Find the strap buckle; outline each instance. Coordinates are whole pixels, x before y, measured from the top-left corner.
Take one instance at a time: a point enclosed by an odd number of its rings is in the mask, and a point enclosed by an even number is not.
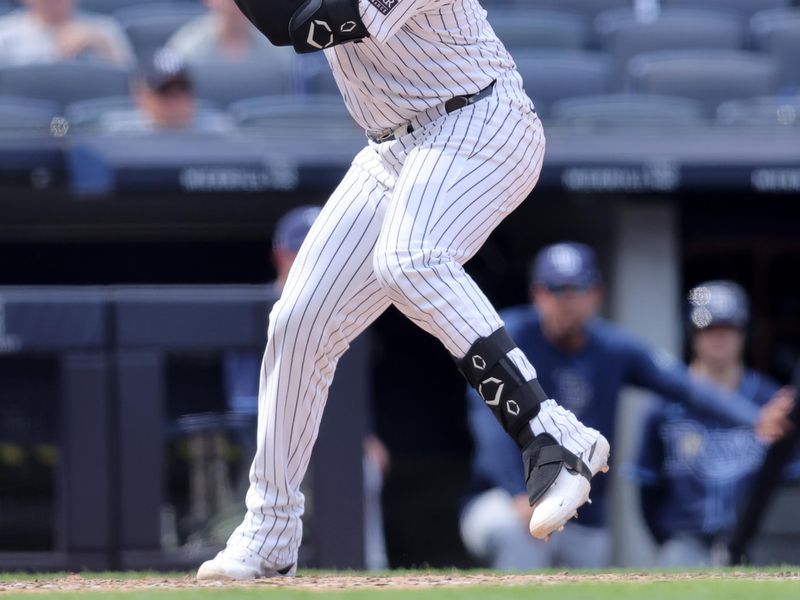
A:
[[[393,129],[384,131],[383,135],[368,134],[369,139],[376,143],[382,143],[388,141],[393,141],[401,136],[412,132],[413,128],[410,123],[405,123]]]

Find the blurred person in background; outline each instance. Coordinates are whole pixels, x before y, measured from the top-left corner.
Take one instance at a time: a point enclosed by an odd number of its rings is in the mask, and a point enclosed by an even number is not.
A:
[[[156,52],[148,64],[142,66],[132,80],[132,93],[135,105],[132,109],[112,110],[103,115],[98,122],[98,128],[105,133],[154,133],[172,131],[211,133],[225,133],[234,130],[233,121],[227,113],[207,109],[199,110],[190,74],[182,59],[168,48]]]
[[[594,252],[584,244],[565,242],[543,248],[536,257],[531,277],[531,304],[500,312],[509,332],[537,368],[538,377],[544,386],[585,424],[600,431],[614,447],[617,405],[621,389],[629,384],[649,389],[674,400],[737,423],[742,422],[740,411],[743,402],[750,409],[749,401],[734,397],[692,379],[680,363],[618,327],[596,316],[603,300],[602,279]],[[500,570],[520,570],[546,568],[557,565],[578,568],[602,568],[610,563],[607,477],[601,476],[593,480],[592,501],[580,509],[577,520],[568,522],[563,533],[546,544],[531,537],[527,529],[531,514],[519,453],[515,445],[483,405],[477,394],[468,392],[468,415],[475,446],[471,494],[461,514],[461,536],[469,552]],[[785,405],[761,412],[758,425],[761,435],[774,440],[788,430]]]
[[[204,0],[209,9],[208,14],[197,17],[175,32],[166,45],[188,63],[207,62],[211,61],[234,62],[256,61],[263,64],[265,60],[279,60],[291,62],[294,55],[291,49],[275,47],[268,42],[248,20],[232,0]]]
[[[648,527],[659,545],[658,564],[664,567],[694,567],[726,564],[727,538],[736,525],[738,508],[764,458],[766,448],[750,429],[731,426],[662,398],[645,421],[638,459],[630,474],[640,485],[641,507]],[[749,301],[743,289],[731,281],[709,281],[698,286],[689,293],[688,325],[692,352],[690,371],[693,379],[712,383],[722,390],[737,393],[759,406],[767,405],[774,397],[773,407],[791,406],[793,393],[789,388],[782,389],[769,377],[746,367],[743,358],[749,320]]]
[[[50,63],[74,60],[95,60],[125,67],[131,67],[135,61],[132,49],[123,31],[113,18],[78,12],[76,0],[21,0],[24,7],[0,18],[0,65],[21,65],[37,63]]]

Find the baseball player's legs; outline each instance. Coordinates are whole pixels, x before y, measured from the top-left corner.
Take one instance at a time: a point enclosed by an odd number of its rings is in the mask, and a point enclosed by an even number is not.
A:
[[[463,357],[475,342],[502,327],[502,322],[486,297],[461,267],[478,250],[491,232],[531,191],[539,175],[545,143],[538,117],[495,96],[437,119],[396,141],[372,145],[362,151],[312,227],[290,273],[285,290],[272,312],[261,376],[257,451],[251,470],[245,520],[232,535],[222,556],[201,566],[198,578],[217,578],[220,570],[232,572],[236,578],[253,577],[295,564],[302,533],[303,496],[298,490],[309,460],[337,360],[351,341],[393,302],[413,322],[437,337],[456,358]],[[535,379],[535,370],[517,348],[507,354],[524,378]],[[551,419],[550,426],[558,436],[559,423]]]
[[[309,233],[292,268],[283,294],[271,313],[268,340],[263,362],[260,387],[257,452],[250,473],[250,486],[246,500],[248,509],[244,521],[229,539],[227,553],[240,559],[255,558],[271,569],[295,564],[302,531],[301,518],[305,501],[299,487],[306,470],[337,361],[353,339],[389,306],[390,302],[373,273],[372,256],[382,220],[385,191],[367,172],[353,166],[326,204]]]

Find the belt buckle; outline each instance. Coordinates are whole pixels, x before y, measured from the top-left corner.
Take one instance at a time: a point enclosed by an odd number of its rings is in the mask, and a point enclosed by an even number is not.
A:
[[[383,142],[391,140],[394,136],[394,130],[389,130],[384,133],[380,136],[373,140],[377,143],[383,143]]]
[[[376,143],[382,143],[386,141],[394,140],[410,132],[410,126],[408,122],[399,126],[394,129],[386,131],[381,135],[376,137],[372,137],[372,140]]]

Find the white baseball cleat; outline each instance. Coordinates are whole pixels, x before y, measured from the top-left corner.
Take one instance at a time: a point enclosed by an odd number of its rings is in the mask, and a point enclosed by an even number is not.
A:
[[[227,581],[250,580],[272,577],[293,576],[297,573],[295,564],[282,568],[269,567],[259,555],[251,554],[241,557],[231,557],[223,550],[214,558],[203,563],[197,571],[196,580],[201,581]]]
[[[591,486],[588,478],[563,464],[559,473],[554,482],[534,505],[529,527],[530,532],[535,538],[547,540],[553,532],[562,530],[567,521],[577,516],[577,509],[587,502],[591,503],[589,496]],[[593,476],[600,472],[607,472],[610,449],[609,443],[603,435],[597,432],[597,439],[592,447],[580,457]]]

